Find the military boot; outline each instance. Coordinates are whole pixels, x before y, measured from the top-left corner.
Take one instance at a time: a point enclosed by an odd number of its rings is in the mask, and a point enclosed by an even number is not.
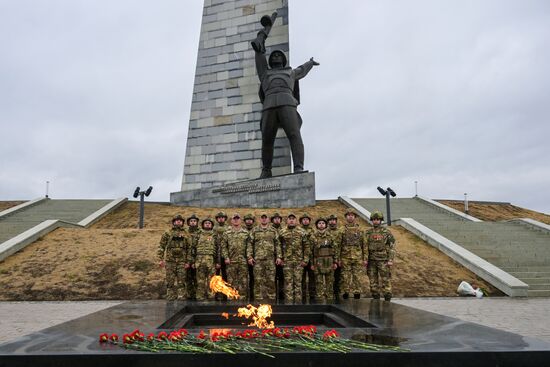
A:
[[[342,296],[343,299],[348,299],[349,298],[349,294],[348,293],[344,293]]]
[[[374,299],[380,299],[380,295],[378,294],[373,294],[372,297]]]
[[[390,294],[385,294],[384,296],[384,300],[389,302],[390,300],[391,302],[392,295]]]
[[[360,293],[354,293],[354,299],[360,299]]]

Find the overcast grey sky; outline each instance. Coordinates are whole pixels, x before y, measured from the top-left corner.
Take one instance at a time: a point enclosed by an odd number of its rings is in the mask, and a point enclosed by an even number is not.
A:
[[[296,66],[313,56],[321,63],[301,84],[303,125],[302,132],[306,147],[306,168],[316,172],[318,198],[325,199],[343,195],[368,197],[377,196],[376,186],[390,186],[402,197],[414,196],[414,180],[418,181],[419,194],[434,198],[461,199],[466,191],[470,199],[507,201],[536,210],[550,212],[550,67],[550,2],[525,0],[413,1],[290,0],[291,63]],[[52,198],[111,198],[131,195],[135,186],[155,186],[150,200],[169,201],[169,193],[180,188],[203,1],[199,0],[173,1],[0,0],[0,200],[29,199],[44,195],[46,180],[50,180]]]

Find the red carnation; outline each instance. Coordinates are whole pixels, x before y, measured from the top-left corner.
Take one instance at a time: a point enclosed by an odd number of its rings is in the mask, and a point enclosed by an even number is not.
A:
[[[201,330],[198,336],[196,337],[200,339],[205,339],[206,337],[206,333],[205,335],[204,330]]]
[[[106,333],[104,333],[99,336],[99,342],[101,343],[105,343],[109,341],[109,335]]]
[[[123,343],[126,344],[132,344],[134,342],[134,338],[129,334],[124,334],[123,337]]]
[[[148,333],[147,340],[150,341],[154,341],[155,337],[155,334],[154,333],[150,333],[149,335]]]
[[[188,335],[188,331],[185,329],[179,329],[178,332],[182,337],[184,337]]]
[[[110,340],[115,343],[118,342],[119,338],[117,334],[113,333],[112,335],[111,333]]]
[[[166,332],[162,331],[163,332],[159,332],[157,336],[158,340],[167,340],[168,334]]]

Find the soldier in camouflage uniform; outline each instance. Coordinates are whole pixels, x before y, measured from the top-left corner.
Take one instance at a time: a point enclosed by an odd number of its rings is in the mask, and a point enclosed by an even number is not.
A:
[[[222,238],[224,233],[228,228],[227,221],[227,213],[221,211],[216,214],[215,218],[216,222],[213,231],[214,229],[215,240],[217,248],[221,249]],[[216,269],[216,275],[221,275],[223,280],[227,281],[227,270],[225,260],[222,255],[221,260],[221,267]],[[215,294],[215,300],[226,300],[227,298],[226,296],[220,293]]]
[[[309,297],[309,299],[314,299],[316,294],[315,289],[315,285],[314,272],[311,268],[311,258],[304,269],[302,277],[302,290],[303,298],[306,299],[306,293]],[[309,239],[315,230],[310,226],[311,222],[311,218],[306,212],[299,218],[301,227],[306,233],[308,244],[308,248],[310,246]],[[308,251],[311,249],[307,248],[306,251]]]
[[[247,257],[246,257],[249,238],[249,233],[241,225],[241,219],[239,215],[235,213],[231,219],[231,226],[224,231],[221,250],[227,267],[228,281],[238,291],[241,296],[251,298],[247,291],[248,291],[248,276]]]
[[[198,225],[199,223],[199,218],[193,213],[187,220],[189,242],[190,248],[189,252],[195,252],[200,232],[201,231]],[[188,267],[186,274],[186,279],[187,287],[188,299],[196,299],[197,282],[196,275],[196,267]]]
[[[190,266],[189,241],[184,229],[184,218],[180,215],[176,215],[172,220],[172,229],[164,233],[161,238],[157,254],[160,261],[159,265],[166,268],[166,278],[167,300],[175,300],[180,297],[185,299],[187,297],[186,284],[186,271]]]
[[[356,215],[354,211],[350,209],[345,213],[346,223],[342,231],[342,240],[340,254],[342,264],[341,287],[343,293],[343,298],[346,298],[353,293],[355,299],[360,299],[362,284],[360,275],[364,270],[364,266],[366,259],[366,255],[364,243],[364,238],[362,230],[356,222]]]
[[[286,302],[292,303],[302,302],[302,280],[304,269],[307,265],[305,261],[309,247],[307,235],[305,231],[297,226],[297,217],[291,212],[287,217],[287,227],[282,229],[279,234],[280,244],[279,258],[283,267],[285,290],[285,298]]]
[[[332,213],[328,218],[328,231],[331,236],[336,250],[335,251],[339,252],[341,247],[342,239],[342,231],[338,227],[338,218]],[[340,287],[342,276],[341,278],[342,269],[340,265],[334,270],[334,294],[336,298],[339,298],[341,285]]]
[[[200,231],[195,252],[195,265],[197,276],[197,292],[196,296],[198,300],[206,300],[212,298],[209,285],[211,278],[215,273],[220,264],[219,252],[215,242],[214,234],[213,230],[214,222],[211,218],[206,218],[201,223],[202,230]]]
[[[262,213],[260,217],[260,225],[255,227],[251,233],[250,244],[247,250],[247,255],[248,263],[254,267],[254,275],[255,279],[254,286],[254,294],[257,299],[270,300],[275,300],[276,293],[275,270],[275,263],[282,264],[281,259],[277,258],[277,250],[279,247],[279,237],[277,232],[269,223],[269,219],[266,213]]]
[[[311,245],[311,254],[313,266],[312,267],[315,272],[316,286],[316,300],[321,303],[324,299],[328,303],[334,300],[333,286],[334,278],[334,271],[337,267],[338,261],[337,253],[335,245],[329,232],[326,228],[327,222],[323,217],[316,220],[317,229],[312,235],[310,239]]]
[[[373,227],[367,230],[365,234],[368,251],[368,260],[367,271],[370,283],[371,294],[374,299],[380,299],[380,291],[382,289],[385,301],[390,301],[392,296],[391,281],[391,270],[395,255],[395,239],[389,230],[381,225],[383,218],[383,214],[378,211],[374,211],[370,217]]]
[[[277,297],[284,300],[285,294],[284,289],[284,273],[282,265],[276,265],[276,276],[277,288],[278,292]],[[272,227],[276,230],[278,235],[279,235],[282,228],[281,223],[282,223],[282,219],[281,215],[277,212],[275,212],[270,219]]]
[[[249,294],[249,299],[254,299],[254,275],[253,266],[249,264],[248,265],[248,272],[249,280],[248,284]],[[255,225],[255,218],[253,214],[249,213],[244,216],[244,227],[250,235]]]

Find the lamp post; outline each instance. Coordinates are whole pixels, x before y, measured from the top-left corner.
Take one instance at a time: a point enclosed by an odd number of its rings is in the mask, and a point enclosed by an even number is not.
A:
[[[469,194],[465,193],[464,194],[464,210],[466,214],[469,214],[468,200],[467,195]]]
[[[390,196],[395,197],[396,193],[389,187],[386,188],[386,190],[382,189],[380,186],[376,188],[382,195],[386,197],[386,204],[387,218],[387,222],[388,226],[391,226],[391,219],[390,200]]]
[[[144,224],[144,197],[146,196],[148,197],[151,193],[153,188],[154,187],[150,186],[149,187],[146,191],[140,191],[140,187],[136,187],[136,188],[134,192],[133,197],[136,198],[140,195],[140,211],[139,224],[139,228],[142,229]]]

